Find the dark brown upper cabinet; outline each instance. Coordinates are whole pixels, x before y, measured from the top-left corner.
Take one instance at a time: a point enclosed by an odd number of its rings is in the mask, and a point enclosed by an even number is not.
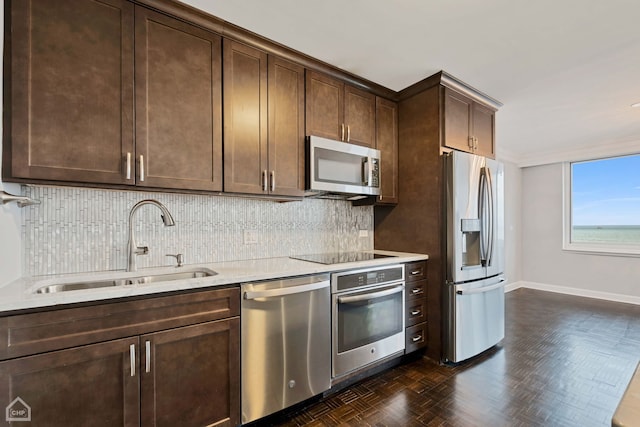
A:
[[[376,97],[372,94],[354,87],[341,81],[319,73],[308,70],[306,74],[306,133],[309,134],[370,147],[375,147],[376,119]]]
[[[376,204],[389,204],[393,205],[398,203],[398,108],[397,103],[380,97],[376,97],[376,147],[381,153],[380,178],[380,194],[377,198]]]
[[[136,6],[135,44],[136,144],[135,156],[137,185],[148,187],[218,191],[222,189],[221,38],[214,34],[170,17]]]
[[[495,157],[494,131],[495,121],[495,111],[477,102],[472,99],[449,88],[444,87],[444,146],[450,148],[493,158]]]
[[[10,2],[10,31],[5,31],[10,52],[10,74],[5,71],[6,84],[10,85],[10,91],[5,90],[5,103],[9,94],[10,115],[5,114],[5,143],[3,173],[5,179],[16,178],[118,184],[128,184],[125,168],[126,154],[134,150],[133,115],[133,95],[134,5],[125,0],[86,1],[66,0],[56,1],[55,8],[47,1],[24,0]]]
[[[224,169],[225,173],[224,188],[225,192],[289,196],[302,196],[304,188],[304,68],[276,57],[272,57],[259,50],[231,40],[224,40]]]
[[[11,112],[3,166],[4,179],[59,181],[84,183],[137,185],[147,187],[199,190],[222,190],[221,65],[221,37],[193,26],[122,0],[59,0],[53,8],[49,1],[11,1],[11,24],[10,49],[11,64],[9,100]]]

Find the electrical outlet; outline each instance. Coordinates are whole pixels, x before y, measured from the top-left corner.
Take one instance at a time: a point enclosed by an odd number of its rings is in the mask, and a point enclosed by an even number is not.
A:
[[[257,231],[253,230],[244,230],[243,239],[245,245],[256,244],[258,243],[258,240]]]
[[[364,238],[368,237],[368,230],[364,229],[365,230],[359,230],[359,236],[360,238]]]

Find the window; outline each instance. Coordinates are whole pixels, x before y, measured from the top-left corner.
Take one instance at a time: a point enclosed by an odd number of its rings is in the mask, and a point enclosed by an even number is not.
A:
[[[631,255],[640,256],[640,154],[586,161],[566,163],[564,170],[564,249],[610,254]]]

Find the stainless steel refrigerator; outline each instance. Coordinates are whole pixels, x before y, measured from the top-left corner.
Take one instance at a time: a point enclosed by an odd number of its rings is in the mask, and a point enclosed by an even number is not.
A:
[[[454,151],[445,155],[446,215],[446,280],[444,292],[445,315],[444,324],[444,358],[446,362],[457,363],[474,356],[494,346],[504,338],[504,199],[504,170],[502,164],[492,159],[461,152]]]

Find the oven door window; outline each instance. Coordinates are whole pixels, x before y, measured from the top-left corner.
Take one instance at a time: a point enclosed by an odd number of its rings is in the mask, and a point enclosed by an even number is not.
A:
[[[337,338],[338,353],[342,353],[353,349],[367,345],[402,332],[404,328],[403,320],[404,316],[403,309],[403,286],[388,288],[376,289],[350,294],[344,294],[338,297],[337,308]],[[382,296],[374,295],[396,290],[396,292]]]

